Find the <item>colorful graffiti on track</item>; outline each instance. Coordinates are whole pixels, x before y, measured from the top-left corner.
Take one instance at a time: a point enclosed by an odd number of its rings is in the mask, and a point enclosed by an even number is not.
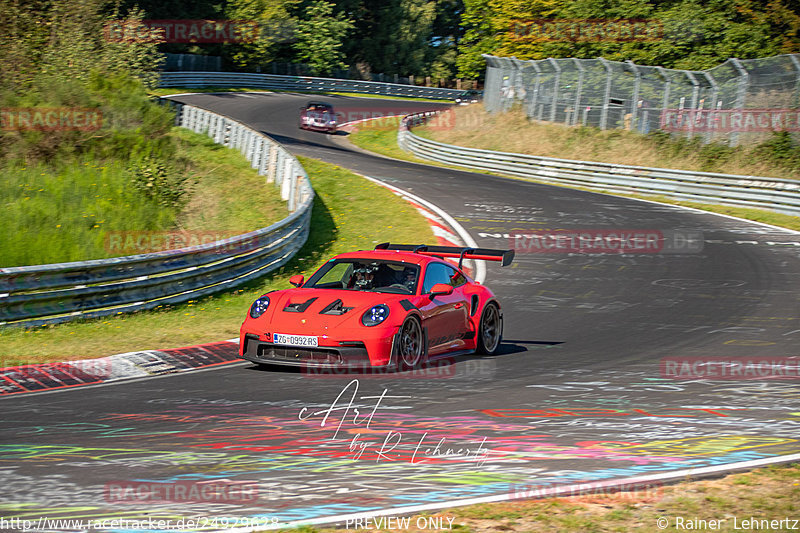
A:
[[[615,387],[642,388],[628,375],[607,375],[588,382],[569,376],[549,388],[530,387],[532,404],[436,414],[414,410],[415,398],[372,389],[362,392],[352,380],[330,403],[308,404],[290,399],[284,402],[193,399],[152,399],[125,411],[95,413],[89,422],[58,422],[32,422],[12,410],[4,420],[0,453],[0,474],[9,489],[0,496],[0,510],[7,516],[40,516],[59,503],[59,514],[92,517],[141,516],[146,506],[149,515],[166,519],[214,514],[256,517],[277,517],[281,522],[507,493],[512,485],[539,486],[611,479],[771,457],[799,449],[800,422],[779,405],[771,410],[743,395],[734,402],[685,405],[687,383],[680,383],[681,390],[665,390],[666,381],[643,383],[677,399],[657,406],[634,401],[609,407],[600,401],[617,391],[602,390]],[[258,485],[258,495],[247,501],[180,502],[168,501],[107,501],[103,494],[109,482],[151,485],[219,483]],[[783,422],[781,436],[769,432],[769,423]],[[731,394],[728,384],[713,391]]]

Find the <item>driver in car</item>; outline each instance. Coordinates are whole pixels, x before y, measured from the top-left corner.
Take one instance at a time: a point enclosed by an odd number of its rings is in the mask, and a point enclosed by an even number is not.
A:
[[[358,290],[369,290],[374,288],[374,283],[375,273],[378,267],[374,265],[366,265],[356,262],[354,270],[354,279],[351,283],[351,285]]]

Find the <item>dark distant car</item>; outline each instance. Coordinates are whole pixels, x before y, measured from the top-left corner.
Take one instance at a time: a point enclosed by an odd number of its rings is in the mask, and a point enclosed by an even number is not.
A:
[[[472,103],[476,103],[480,101],[482,97],[482,93],[476,90],[467,90],[462,93],[456,97],[455,102],[458,105],[467,105]]]
[[[319,131],[329,133],[335,133],[337,130],[337,123],[335,111],[332,105],[321,102],[309,102],[305,108],[301,108],[300,119],[300,128],[315,131]]]
[[[270,292],[259,297],[252,305],[240,331],[240,357],[256,363],[314,367],[414,369],[433,359],[467,353],[495,354],[502,339],[503,316],[500,305],[492,291],[469,277],[460,267],[464,259],[499,261],[505,267],[513,260],[514,250],[501,250],[383,243],[374,250],[343,253],[329,260],[306,281],[302,275],[293,276],[290,281],[296,288]],[[444,261],[444,257],[459,258],[459,267]]]

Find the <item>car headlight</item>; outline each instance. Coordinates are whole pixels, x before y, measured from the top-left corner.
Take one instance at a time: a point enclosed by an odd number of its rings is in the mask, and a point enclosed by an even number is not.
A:
[[[389,307],[383,304],[379,304],[372,307],[365,312],[361,319],[362,325],[369,327],[377,325],[383,322],[389,315]]]
[[[249,312],[249,316],[253,318],[257,318],[261,316],[268,308],[270,301],[267,296],[261,296],[252,304]]]

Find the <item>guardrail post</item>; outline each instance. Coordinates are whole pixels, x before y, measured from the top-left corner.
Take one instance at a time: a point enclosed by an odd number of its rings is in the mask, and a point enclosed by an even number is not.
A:
[[[225,118],[223,121],[223,130],[224,130],[222,142],[221,144],[224,146],[231,146],[231,134],[232,136],[231,127],[231,122]]]
[[[291,165],[291,170],[290,179],[286,181],[288,184],[287,207],[290,213],[294,210],[295,201],[295,197],[297,178],[295,172],[294,165]]]
[[[252,147],[252,156],[250,160],[251,168],[259,169],[263,158],[263,154],[264,146],[263,138],[259,135],[254,135]]]
[[[176,111],[175,120],[174,122],[176,126],[180,126],[182,124],[183,114],[183,104],[178,103],[174,103],[174,108]]]
[[[283,182],[285,178],[285,163],[286,159],[285,154],[279,151],[276,168],[275,182],[276,186],[282,186]]]
[[[735,105],[735,109],[743,111],[746,103],[746,97],[749,84],[749,73],[739,60],[736,58],[730,58],[729,60],[738,71],[740,76],[738,85]],[[733,132],[729,138],[729,146],[737,146],[739,139],[739,133]]]
[[[706,123],[709,124],[717,107],[717,101],[719,90],[718,85],[713,77],[708,71],[704,71],[705,76],[712,88],[711,103],[709,107],[709,114]],[[712,141],[712,132],[710,127],[707,127],[703,142],[708,143]]]
[[[281,199],[288,202],[292,185],[292,181],[294,177],[293,170],[293,163],[291,159],[287,157],[283,157],[282,174],[280,183],[281,189]]]
[[[659,117],[659,130],[662,125],[666,112],[669,107],[669,102],[671,86],[671,77],[663,67],[656,67],[657,72],[661,75],[665,82],[664,86],[664,90],[662,98],[661,113]]]
[[[262,142],[260,150],[260,156],[258,168],[258,175],[267,175],[268,171],[269,158],[269,154],[271,150],[269,141],[266,138],[262,137]]]
[[[202,119],[201,124],[201,133],[206,134],[209,128],[209,124],[211,115],[210,113],[205,113],[205,112],[201,114]]]
[[[267,183],[273,183],[277,180],[278,164],[278,152],[277,145],[271,143],[270,148],[267,177]]]
[[[302,176],[297,175],[295,180],[295,184],[293,198],[293,202],[290,211],[294,212],[304,199],[303,188],[303,183]]]
[[[214,117],[211,121],[211,128],[209,133],[213,138],[215,143],[220,144],[225,140],[225,129],[222,124],[222,121],[219,115],[214,115]]]
[[[635,79],[632,97],[631,114],[631,119],[628,130],[632,131],[636,128],[636,124],[638,116],[638,110],[640,90],[641,80],[641,72],[635,63],[630,60],[626,60],[626,62],[630,68],[634,71]]]
[[[256,135],[254,131],[247,129],[245,132],[245,141],[246,141],[243,145],[242,150],[245,156],[248,161],[252,161],[253,157],[254,146],[256,141]]]
[[[540,91],[541,81],[541,69],[538,64],[537,60],[530,60],[529,62],[534,69],[536,73],[536,78],[534,86],[533,95],[528,110],[527,114],[529,118],[533,118],[536,114],[536,107],[538,103],[538,99]]]
[[[691,110],[689,115],[690,119],[689,124],[688,138],[693,138],[694,134],[694,124],[697,116],[699,93],[699,83],[693,72],[689,71],[683,71],[692,84],[692,97],[690,107]]]
[[[797,54],[788,54],[791,61],[796,70],[797,71],[795,75],[796,77],[794,94],[790,106],[796,107],[800,107],[800,59],[798,59]]]
[[[578,59],[574,58],[573,60],[579,72],[577,84],[576,93],[574,104],[574,110],[572,120],[572,126],[577,125],[578,120],[581,97],[581,95],[585,73],[585,69]]]
[[[603,100],[603,105],[601,109],[601,116],[599,125],[601,130],[607,129],[608,109],[612,83],[612,69],[609,62],[603,58],[598,58],[599,60],[606,70],[606,79],[605,90]]]
[[[561,68],[553,58],[548,58],[547,60],[553,68],[555,73],[554,79],[553,92],[553,96],[551,105],[550,116],[550,121],[555,123],[558,101],[558,94],[560,83],[561,72]]]

